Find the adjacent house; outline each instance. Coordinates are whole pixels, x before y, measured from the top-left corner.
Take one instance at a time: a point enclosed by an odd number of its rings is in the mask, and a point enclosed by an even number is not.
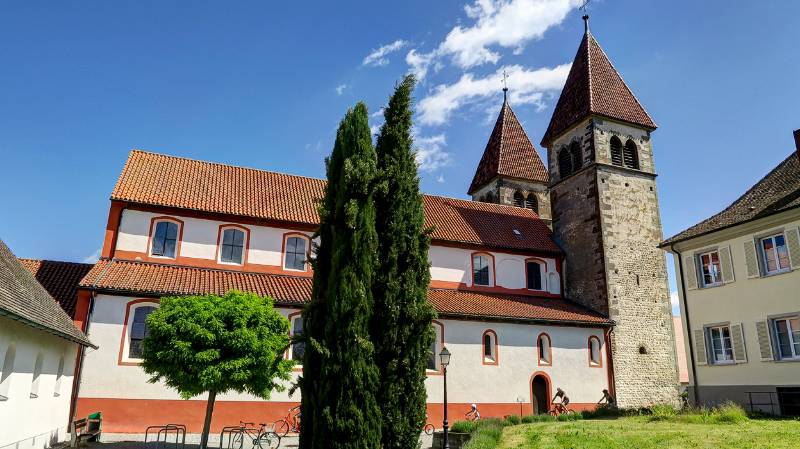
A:
[[[31,449],[48,447],[57,442],[64,440],[67,433],[76,361],[81,347],[92,345],[84,334],[73,323],[71,319],[1,240],[0,243],[0,430],[0,448]]]
[[[662,242],[660,246],[674,255],[690,372],[690,399],[699,404],[716,404],[726,400],[739,402],[749,409],[778,414],[800,415],[800,129],[794,133],[797,149],[762,179],[729,206],[717,214]]]

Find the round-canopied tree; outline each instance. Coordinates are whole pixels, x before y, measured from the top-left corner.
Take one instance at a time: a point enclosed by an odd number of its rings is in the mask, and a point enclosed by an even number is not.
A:
[[[161,381],[178,392],[185,400],[207,392],[208,399],[200,448],[206,448],[216,395],[230,391],[246,392],[267,400],[272,392],[285,390],[284,383],[289,380],[294,362],[283,358],[289,343],[289,324],[287,319],[274,309],[272,300],[252,293],[231,291],[223,295],[161,297],[160,307],[147,317],[148,334],[143,341],[143,358],[142,367],[153,383]]]

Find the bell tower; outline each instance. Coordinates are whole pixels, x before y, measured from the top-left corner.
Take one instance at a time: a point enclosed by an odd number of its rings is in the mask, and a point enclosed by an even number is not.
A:
[[[548,189],[549,177],[547,169],[510,106],[507,99],[507,88],[503,88],[504,100],[498,117],[474,176],[468,192],[475,201],[489,202],[533,209],[547,224],[551,221],[550,200]]]
[[[665,259],[657,247],[662,236],[651,135],[656,125],[623,80],[589,30],[588,16],[584,16],[585,32],[567,79],[542,142],[548,153],[553,229],[566,254],[565,280],[567,297],[608,316],[616,322],[610,337],[616,399],[621,407],[640,407],[662,402],[675,403],[677,399],[677,369]]]

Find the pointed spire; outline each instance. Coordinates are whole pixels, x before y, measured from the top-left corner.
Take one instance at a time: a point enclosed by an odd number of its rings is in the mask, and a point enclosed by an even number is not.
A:
[[[582,18],[584,22],[585,30],[585,34],[589,34],[590,33],[589,22],[589,16],[588,14],[584,14],[582,17]]]
[[[588,23],[588,15],[584,15],[585,32],[547,129],[541,143],[545,147],[556,137],[591,114],[599,115],[651,129],[655,129],[656,125],[614,67],[590,31]]]
[[[549,175],[543,162],[507,101],[507,88],[504,88],[504,101],[498,117],[474,176],[468,192],[469,195],[499,176],[546,184],[549,183]]]

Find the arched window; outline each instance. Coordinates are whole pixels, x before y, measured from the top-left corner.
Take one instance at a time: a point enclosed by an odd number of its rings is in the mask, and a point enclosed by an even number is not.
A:
[[[56,379],[53,397],[59,397],[61,392],[61,387],[64,368],[64,356],[62,355],[59,359],[58,368],[56,374]]]
[[[142,343],[149,331],[146,321],[147,317],[157,308],[157,303],[152,302],[145,300],[136,300],[128,304],[129,309],[126,317],[125,327],[126,337],[123,343],[124,344],[122,356],[120,362],[126,362],[132,364],[136,364],[142,359]]]
[[[545,365],[552,365],[552,353],[551,340],[548,334],[542,332],[537,338],[538,362],[540,366]]]
[[[306,271],[307,267],[307,263],[309,242],[308,237],[296,234],[292,235],[291,234],[286,236],[284,250],[284,269],[298,271]]]
[[[590,336],[588,340],[589,361],[589,365],[593,367],[598,367],[602,365],[601,346],[599,337],[594,336]]]
[[[34,366],[33,373],[31,388],[30,397],[33,399],[38,398],[39,387],[41,378],[42,367],[43,363],[43,353],[39,352],[37,355]]]
[[[221,235],[219,239],[220,243],[219,254],[219,262],[229,264],[243,264],[247,243],[246,229],[232,226],[224,226],[220,228]]]
[[[570,154],[572,161],[572,168],[573,172],[578,171],[582,166],[583,162],[581,146],[578,141],[573,141],[570,146]]]
[[[613,135],[610,141],[611,153],[611,161],[613,165],[619,166],[623,166],[622,144],[619,138]]]
[[[433,321],[432,326],[435,336],[435,337],[429,349],[428,354],[427,366],[426,368],[428,373],[435,373],[441,371],[440,366],[439,354],[443,348],[444,342],[444,332],[443,325],[437,321]]]
[[[523,195],[520,191],[515,191],[513,198],[514,204],[515,207],[519,207],[520,208],[524,207],[525,200]]]
[[[639,169],[638,149],[636,145],[633,141],[628,139],[623,150],[623,155],[624,165],[629,168]]]
[[[530,209],[537,213],[538,215],[539,209],[538,200],[535,194],[533,193],[529,193],[526,199],[525,204],[526,208]]]
[[[560,150],[558,154],[558,160],[559,172],[561,179],[565,178],[571,174],[573,170],[572,165],[572,158],[568,149],[565,147]]]
[[[545,272],[545,266],[541,261],[533,259],[526,260],[526,288],[530,290],[544,290],[543,276]]]
[[[151,255],[159,257],[172,258],[176,257],[179,234],[180,223],[175,220],[162,219],[155,221],[151,238]]]
[[[290,350],[289,359],[297,362],[301,366],[304,358],[305,342],[296,342],[291,345]],[[290,317],[291,336],[295,336],[302,335],[303,331],[303,318],[299,312]]]
[[[495,198],[493,193],[491,192],[490,192],[486,194],[485,202],[489,203],[493,203],[495,202]]]
[[[482,354],[483,364],[488,365],[498,365],[498,345],[496,333],[492,330],[487,330],[483,333],[482,340]]]
[[[492,271],[491,267],[492,263],[492,258],[487,254],[473,254],[472,259],[473,283],[474,285],[483,286],[491,286]]]
[[[9,391],[10,391],[11,375],[14,369],[16,349],[16,345],[13,343],[7,347],[2,366],[2,371],[0,371],[0,401],[4,401],[8,399]]]

